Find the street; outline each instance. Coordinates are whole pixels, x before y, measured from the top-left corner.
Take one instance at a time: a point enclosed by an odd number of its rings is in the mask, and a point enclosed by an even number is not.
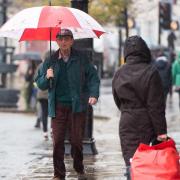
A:
[[[123,0],[119,1],[111,0],[92,1],[84,0],[65,0],[61,1],[55,0],[42,1],[2,0],[0,4],[0,36],[1,40],[0,49],[0,152],[0,180],[50,180],[53,176],[53,144],[51,135],[50,118],[48,120],[48,140],[43,137],[43,127],[34,128],[37,118],[37,114],[41,114],[41,118],[44,124],[44,132],[46,132],[46,119],[43,115],[47,114],[47,98],[50,117],[58,117],[53,124],[54,132],[54,140],[58,139],[61,132],[56,133],[55,127],[60,129],[57,124],[61,125],[57,114],[66,114],[66,104],[68,112],[64,120],[74,117],[81,121],[81,116],[69,112],[70,107],[75,112],[81,112],[86,110],[86,100],[90,95],[89,104],[95,104],[98,95],[99,81],[96,75],[100,76],[100,96],[97,104],[93,106],[93,111],[88,112],[85,128],[85,137],[83,142],[84,162],[85,172],[89,180],[126,180],[125,173],[126,169],[120,145],[119,130],[119,121],[122,114],[115,105],[112,93],[112,77],[119,79],[114,83],[117,87],[115,94],[122,99],[120,106],[125,113],[121,127],[122,140],[127,141],[123,145],[131,147],[123,154],[127,154],[126,165],[132,155],[133,144],[145,141],[149,133],[158,132],[160,140],[165,139],[166,126],[163,116],[161,121],[163,99],[158,90],[169,90],[172,84],[175,92],[180,90],[180,1],[174,0],[159,1],[145,0],[131,1]],[[180,104],[178,94],[173,92],[172,96],[168,95],[166,107],[167,136],[175,140],[177,149],[180,153]],[[77,175],[73,167],[73,161],[68,152],[70,145],[66,137],[65,156],[66,180],[77,180]],[[68,128],[73,130],[71,134],[75,140],[75,144],[79,149],[78,134],[83,129],[73,122],[71,126],[78,128]],[[162,87],[154,67],[148,71],[151,65],[156,66],[162,81]],[[38,101],[42,106],[41,111],[34,112]],[[42,95],[38,88],[48,90],[50,94]],[[62,170],[60,165],[55,174],[59,176],[65,176],[58,169]],[[128,135],[123,136],[123,131],[129,135],[132,142],[127,143]],[[148,116],[154,117],[150,123]],[[62,125],[67,127],[67,120]],[[146,110],[151,106],[153,111]],[[87,154],[91,151],[96,155]],[[83,171],[81,167],[75,170]],[[77,153],[76,147],[72,152]],[[93,69],[93,65],[96,69],[98,74]],[[59,142],[57,142],[57,150],[59,147]],[[60,107],[65,105],[65,110]],[[120,71],[116,74],[118,67]],[[149,103],[144,102],[146,98]],[[157,109],[157,113],[152,112]],[[39,65],[43,62],[43,66]]]
[[[50,180],[53,174],[52,157],[52,144],[51,139],[48,141],[44,141],[42,131],[34,128],[36,118],[34,114],[10,113],[6,113],[0,112],[0,119],[1,124],[0,129],[0,162],[1,160],[0,169],[0,179],[9,180],[15,179],[20,180],[20,179],[27,180],[33,179],[42,180]],[[95,118],[94,119],[94,137],[96,141],[96,145],[98,152],[98,154],[94,156],[89,155],[85,155],[84,161],[88,177],[91,180],[100,180],[104,179],[115,180],[125,180],[123,176],[125,169],[124,162],[122,158],[119,142],[118,130],[119,122],[119,116],[120,114],[114,104],[111,92],[111,80],[102,82],[100,102],[95,106],[94,111]],[[168,98],[167,109],[167,113],[166,115],[168,123],[168,134],[175,139],[178,149],[180,149],[180,123],[178,103],[178,98],[175,92],[172,99]],[[72,167],[72,160],[70,156],[66,156],[65,161],[67,169],[67,179],[72,180],[77,176]]]
[[[42,143],[43,137],[40,130],[38,130],[34,129],[35,117],[35,116],[30,115],[26,114],[10,113],[0,113],[0,120],[1,124],[0,129],[0,162],[1,160],[0,167],[1,171],[0,172],[0,179],[11,179],[15,176],[17,172],[22,170],[26,165],[25,164],[32,160],[35,156],[33,154],[40,152],[43,148]]]

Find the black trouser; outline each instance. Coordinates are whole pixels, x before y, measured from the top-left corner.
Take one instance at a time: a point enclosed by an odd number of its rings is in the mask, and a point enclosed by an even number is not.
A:
[[[131,180],[131,177],[130,166],[126,166],[126,171],[125,175],[127,178],[127,180]]]
[[[65,177],[66,171],[64,161],[64,154],[65,150],[64,143],[65,138],[66,130],[68,130],[70,137],[71,149],[71,153],[73,160],[73,166],[76,171],[80,173],[84,172],[83,159],[83,150],[82,143],[84,132],[85,125],[86,113],[82,112],[83,113],[72,113],[71,107],[63,106],[59,104],[58,104],[56,108],[56,117],[52,119],[51,125],[52,129],[53,137],[53,156],[54,172],[54,176],[60,177],[61,178]]]
[[[43,132],[47,132],[48,128],[48,100],[46,99],[39,99],[39,100],[41,107],[41,119],[43,126]]]
[[[33,92],[32,93],[33,90],[33,86],[31,82],[28,82],[28,85],[25,92],[26,100],[26,107],[28,110],[31,106],[30,107],[31,103],[32,94]]]
[[[179,100],[179,110],[180,108],[180,90],[178,90]]]

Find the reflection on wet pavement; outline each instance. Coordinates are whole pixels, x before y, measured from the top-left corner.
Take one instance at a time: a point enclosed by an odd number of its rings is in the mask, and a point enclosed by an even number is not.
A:
[[[125,170],[124,162],[122,158],[119,142],[118,131],[118,118],[106,120],[101,119],[95,120],[94,125],[94,136],[96,140],[96,146],[99,154],[93,156],[91,155],[84,155],[84,159],[85,169],[89,180],[101,180],[106,179],[113,180],[123,180],[125,179],[123,175]],[[51,179],[53,175],[53,171],[52,152],[49,150],[41,154],[43,159],[37,159],[30,163],[29,162],[29,167],[26,172],[18,174],[18,178],[23,178],[23,180],[28,180],[32,179],[43,180]],[[72,159],[69,155],[65,155],[65,160],[67,171],[67,179],[72,180],[77,178],[76,172],[73,170],[72,163],[73,165]],[[46,149],[47,149],[53,145],[48,141]]]
[[[53,175],[52,148],[52,144],[51,140],[44,142],[42,138],[42,134],[41,130],[37,130],[33,127],[36,117],[31,115],[0,113],[0,120],[1,122],[0,131],[0,179],[7,180],[50,180]],[[118,131],[120,114],[114,104],[111,92],[111,87],[107,87],[103,89],[99,104],[95,106],[94,132],[93,134],[96,141],[96,147],[98,151],[98,155],[85,155],[84,160],[85,168],[88,176],[88,180],[123,180],[127,179],[123,175],[125,171],[125,167],[121,152]],[[173,94],[173,99],[168,98],[166,114],[168,126],[168,134],[176,140],[178,150],[180,148],[180,113],[178,105],[178,99],[177,94]],[[76,173],[73,169],[72,164],[72,158],[69,156],[65,156],[65,161],[67,169],[67,180],[76,180]],[[17,177],[12,178],[13,174]],[[109,118],[103,118],[104,116]]]

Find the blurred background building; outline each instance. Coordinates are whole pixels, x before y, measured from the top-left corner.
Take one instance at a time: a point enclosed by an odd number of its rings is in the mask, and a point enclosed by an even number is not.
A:
[[[89,13],[97,19],[104,26],[107,31],[108,32],[99,39],[93,39],[93,46],[94,52],[101,53],[103,59],[98,63],[94,63],[98,66],[102,66],[98,69],[103,72],[99,73],[101,77],[112,77],[115,71],[123,62],[123,44],[127,36],[135,35],[136,34],[142,36],[146,41],[150,47],[161,46],[168,47],[168,38],[169,34],[173,32],[176,39],[173,40],[175,52],[180,50],[180,33],[179,29],[180,17],[180,1],[174,0],[120,0],[116,2],[112,1],[98,0],[89,1]],[[48,5],[48,0],[35,1],[35,0],[25,2],[21,0],[0,0],[0,24],[2,24],[16,13],[24,8],[29,7],[35,6]],[[13,54],[23,53],[29,51],[35,51],[41,54],[42,58],[45,52],[49,49],[49,42],[18,42],[12,39],[6,39],[2,38],[0,41],[0,46],[5,47],[14,47]],[[61,1],[57,0],[52,1],[52,5],[62,5],[71,6],[71,0],[65,0]],[[26,62],[11,62],[17,64],[18,64],[18,68],[25,72],[27,67]],[[57,47],[55,43],[52,43],[53,49],[56,49]],[[18,75],[19,72],[15,72],[14,76]],[[3,56],[1,52],[0,57]],[[6,60],[10,62],[12,60]],[[173,25],[172,20],[174,23]]]

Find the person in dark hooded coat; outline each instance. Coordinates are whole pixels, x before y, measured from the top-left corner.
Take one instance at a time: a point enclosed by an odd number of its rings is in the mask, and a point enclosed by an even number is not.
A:
[[[125,42],[124,49],[124,57],[126,63],[119,68],[115,74],[113,80],[112,84],[112,88],[114,100],[117,106],[121,110],[121,115],[119,128],[119,132],[122,152],[127,168],[127,179],[130,179],[130,160],[133,156],[139,144],[142,143],[148,144],[155,138],[161,141],[167,140],[167,128],[165,114],[165,107],[163,89],[160,77],[158,72],[156,68],[152,65],[151,60],[151,56],[150,51],[145,42],[141,37],[137,36],[133,36],[128,38]]]
[[[167,96],[170,90],[172,82],[171,69],[171,65],[166,56],[162,54],[160,55],[158,56],[160,57],[157,57],[154,63],[154,64],[156,67],[160,75],[162,82],[164,92],[165,102],[165,104],[167,100]]]

